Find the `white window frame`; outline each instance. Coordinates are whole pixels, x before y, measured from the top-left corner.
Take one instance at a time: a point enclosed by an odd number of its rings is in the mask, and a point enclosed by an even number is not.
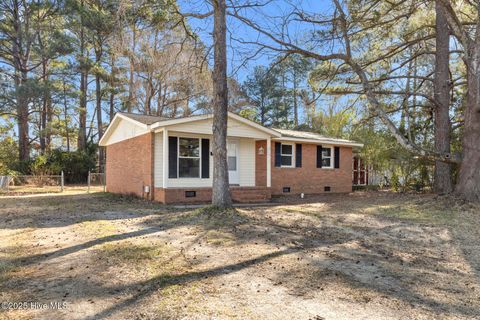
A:
[[[283,161],[280,161],[280,164],[282,168],[294,168],[295,166],[295,145],[290,143],[281,143],[280,148],[280,154],[281,158],[284,156],[290,156],[291,158],[291,165],[283,165],[281,162]],[[288,145],[292,147],[292,154],[283,154],[283,145]]]
[[[334,167],[334,152],[333,147],[330,146],[326,147],[322,146],[322,169],[333,169]],[[324,157],[323,153],[323,149],[330,149],[330,157]],[[323,159],[324,159],[326,158],[330,159],[330,166],[323,166]]]
[[[202,165],[202,153],[201,138],[191,137],[177,137],[177,177],[180,179],[200,179],[202,175],[201,171]],[[199,173],[198,177],[180,177],[179,166],[180,168],[180,161],[181,157],[183,159],[199,159]],[[180,156],[180,139],[197,139],[199,144],[199,156],[197,157],[190,157]]]

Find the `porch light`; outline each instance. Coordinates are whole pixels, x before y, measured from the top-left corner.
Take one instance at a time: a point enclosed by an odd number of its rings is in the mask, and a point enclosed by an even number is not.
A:
[[[264,155],[264,149],[261,145],[258,149],[258,155]]]

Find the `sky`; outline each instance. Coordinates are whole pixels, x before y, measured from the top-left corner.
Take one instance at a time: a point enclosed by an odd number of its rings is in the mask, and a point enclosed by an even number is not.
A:
[[[253,53],[257,51],[258,46],[248,45],[239,43],[237,39],[244,41],[258,41],[266,43],[270,43],[267,38],[238,20],[232,17],[227,17],[227,42],[228,46],[227,50],[229,75],[242,83],[252,71],[255,66],[260,65],[269,65],[279,53],[266,50],[252,58]],[[241,11],[242,15],[269,29],[278,29],[280,18],[291,12],[294,6],[310,13],[327,14],[331,12],[333,3],[329,0],[269,0],[247,1],[235,0],[239,4],[244,4],[248,2],[262,3],[267,5],[254,9],[245,9]],[[213,44],[211,33],[213,29],[213,17],[204,19],[188,18],[190,25],[204,43],[209,47]],[[199,0],[180,0],[179,2],[181,12],[188,13],[205,13],[212,10],[211,6],[205,1]],[[288,25],[288,32],[292,37],[292,39],[302,39],[309,30],[305,23],[297,24],[292,23]],[[227,6],[231,2],[227,0]]]

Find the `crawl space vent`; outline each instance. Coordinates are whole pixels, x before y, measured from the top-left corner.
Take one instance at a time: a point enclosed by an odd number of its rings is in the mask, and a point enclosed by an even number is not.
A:
[[[196,191],[185,191],[185,197],[189,198],[192,197],[196,197]]]

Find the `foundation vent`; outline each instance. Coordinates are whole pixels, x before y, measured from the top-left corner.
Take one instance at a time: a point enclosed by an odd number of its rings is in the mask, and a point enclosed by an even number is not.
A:
[[[187,198],[196,197],[196,191],[185,191],[185,197]]]

